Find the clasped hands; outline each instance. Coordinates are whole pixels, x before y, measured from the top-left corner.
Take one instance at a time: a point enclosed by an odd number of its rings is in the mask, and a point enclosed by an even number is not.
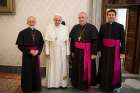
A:
[[[39,51],[38,50],[34,50],[32,49],[31,48],[30,53],[32,56],[36,56],[37,55]]]

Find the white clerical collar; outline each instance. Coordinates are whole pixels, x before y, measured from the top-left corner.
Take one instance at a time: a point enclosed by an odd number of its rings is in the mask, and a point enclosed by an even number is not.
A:
[[[114,20],[113,22],[109,22],[109,24],[111,24],[115,23]]]
[[[33,31],[35,28],[34,26],[30,26],[30,27]]]

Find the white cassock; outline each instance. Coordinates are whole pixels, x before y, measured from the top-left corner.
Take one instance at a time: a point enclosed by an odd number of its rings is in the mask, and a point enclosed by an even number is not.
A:
[[[71,54],[70,53],[69,46],[69,32],[67,27],[63,25],[57,26],[56,26],[53,24],[52,24],[48,26],[46,30],[45,37],[45,51],[47,56],[48,54],[50,59],[48,63],[47,61],[46,75],[47,79],[47,86],[48,88],[52,88],[67,87],[68,83],[68,76],[69,78],[68,73],[69,71],[67,55]]]

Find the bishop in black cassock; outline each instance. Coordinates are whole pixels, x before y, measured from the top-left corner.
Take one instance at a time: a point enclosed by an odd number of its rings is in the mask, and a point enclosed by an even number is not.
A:
[[[116,22],[115,23],[116,11],[114,10],[109,10],[107,13],[108,22],[104,24],[100,27],[99,36],[99,44],[98,48],[100,52],[101,50],[101,56],[99,64],[98,79],[98,81],[100,85],[101,90],[106,92],[107,93],[112,93],[114,89],[122,87],[121,86],[121,63],[120,58],[124,58],[123,59],[125,58],[124,52],[125,54],[125,38],[123,25]]]
[[[34,28],[35,23],[36,21],[35,22],[35,17],[31,16],[27,19],[27,25],[28,23],[29,27],[25,29],[20,32],[19,31],[18,37],[16,43],[18,45],[18,49],[22,52],[22,63],[21,80],[21,87],[23,92],[27,93],[31,93],[33,91],[41,91],[41,83],[40,66],[40,59],[39,57],[41,53],[43,46],[44,43],[43,38],[41,32]]]
[[[84,12],[80,12],[79,17],[79,24],[75,25],[72,29],[70,35],[70,39],[71,57],[72,61],[71,76],[72,86],[75,88],[82,89],[86,89],[93,85],[95,85],[96,77],[96,64],[95,59],[97,51],[97,44],[98,32],[95,26],[89,23],[87,23],[87,14]]]

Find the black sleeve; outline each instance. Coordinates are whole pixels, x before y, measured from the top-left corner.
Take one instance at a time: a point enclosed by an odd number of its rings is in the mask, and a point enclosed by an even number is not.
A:
[[[97,53],[97,39],[93,39],[95,40],[92,40],[92,54],[96,55]]]
[[[23,53],[26,54],[30,54],[30,49],[28,49],[25,47],[21,45],[18,45],[18,49]]]
[[[102,36],[103,31],[101,30],[103,30],[103,26],[101,26],[99,31],[98,40],[98,47],[97,51],[101,51],[102,47],[102,42],[103,34]]]
[[[16,42],[17,45],[23,45],[23,36],[22,32],[19,32]]]
[[[73,39],[70,39],[70,49],[71,53],[74,52],[75,48],[74,43],[75,43]]]
[[[125,53],[125,34],[123,25],[121,25],[120,35],[120,39],[121,43],[120,53],[123,54]]]
[[[92,29],[92,42],[91,40],[92,46],[92,54],[96,55],[97,54],[97,50],[98,40],[98,32],[96,27],[94,26]]]
[[[44,40],[42,35],[40,31],[40,38],[39,39],[40,43],[38,47],[38,51],[39,51],[38,55],[40,55],[42,51],[44,43]]]
[[[22,52],[28,54],[29,54],[30,50],[23,46],[23,44],[24,40],[22,30],[18,35],[16,43],[18,45],[18,49]]]
[[[41,54],[43,47],[43,45],[40,45],[38,48],[39,53],[37,54],[40,55]]]
[[[75,26],[74,26],[71,31],[69,35],[70,41],[70,49],[71,53],[74,52],[75,48],[74,43],[75,43],[74,36]]]

